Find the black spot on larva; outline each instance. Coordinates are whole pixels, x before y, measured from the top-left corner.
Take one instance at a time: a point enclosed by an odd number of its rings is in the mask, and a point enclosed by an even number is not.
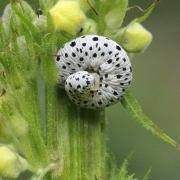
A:
[[[90,83],[90,81],[86,81],[86,84],[89,85]]]
[[[75,71],[74,67],[73,69],[70,70]]]
[[[96,106],[94,105],[96,104],[91,104],[92,107]]]
[[[106,89],[108,86],[108,84],[105,84]]]
[[[106,43],[103,44],[105,45],[103,46],[108,47],[108,44]]]
[[[130,71],[132,72],[132,67],[130,67]]]
[[[129,79],[127,78],[124,79],[125,81]]]
[[[109,101],[112,103],[115,101],[112,99]]]
[[[120,67],[120,64],[117,64],[116,67]]]
[[[80,49],[76,48],[77,52],[79,52],[79,50]]]
[[[96,49],[98,47],[98,43],[96,43]]]
[[[76,55],[73,51],[72,56],[75,57],[76,57]]]
[[[115,56],[116,57],[120,54],[118,53],[116,53]]]
[[[94,41],[98,41],[98,37],[93,37],[92,40]]]
[[[116,49],[120,51],[121,49],[121,47],[117,45],[116,48]]]
[[[81,79],[77,78],[76,77],[76,81],[79,81]]]
[[[101,56],[104,56],[106,54],[103,52],[102,51]]]
[[[117,58],[116,61],[119,61],[120,58]]]
[[[108,74],[105,74],[105,78],[108,78]]]
[[[109,55],[113,54],[112,53],[112,51],[109,51]]]
[[[69,83],[69,86],[72,87],[72,85],[73,84]]]
[[[100,81],[104,80],[103,79],[103,77],[100,77]]]
[[[66,64],[70,66],[72,64],[68,62]]]
[[[85,36],[81,36],[81,38],[85,38]]]
[[[123,86],[124,84],[125,83],[121,83],[119,84]]]
[[[114,90],[113,95],[117,96],[119,94],[115,91]]]
[[[129,81],[128,84],[131,84],[131,81]]]
[[[76,42],[74,41],[70,43],[70,46],[73,47],[76,45]]]
[[[85,59],[82,57],[80,57],[80,61],[83,61]]]
[[[126,58],[123,58],[123,61],[126,62]]]
[[[68,56],[68,54],[66,52],[65,55],[66,59]]]
[[[98,92],[98,95],[102,95],[102,93],[100,92]]]
[[[83,78],[85,78],[84,74],[82,77]]]
[[[78,65],[79,69],[81,66],[79,63]]]
[[[102,105],[102,102],[100,101],[97,103],[100,105]]]
[[[88,52],[85,52],[85,55],[88,56]]]
[[[112,63],[112,59],[110,59],[106,62],[109,64]]]
[[[95,52],[93,55],[94,58],[98,56],[97,55]]]
[[[99,47],[98,50],[99,51],[102,49]]]
[[[86,43],[82,43],[82,46],[86,46]]]
[[[82,49],[80,49],[80,53],[82,53]]]
[[[89,47],[89,50],[92,50],[92,47]]]
[[[121,70],[126,71],[126,68],[125,67]]]
[[[64,69],[66,69],[66,66],[64,65],[61,67]]]
[[[122,91],[125,92],[125,89],[123,87]]]
[[[59,61],[60,61],[60,55],[57,55],[56,60]]]
[[[88,102],[89,101],[84,101],[84,104],[87,104]]]
[[[82,87],[79,85],[78,84],[77,89],[80,89]]]

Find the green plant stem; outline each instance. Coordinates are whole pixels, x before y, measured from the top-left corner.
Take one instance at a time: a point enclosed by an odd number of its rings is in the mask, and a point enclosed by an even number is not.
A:
[[[58,105],[57,109],[59,110],[57,113],[57,145],[58,143],[57,149],[59,156],[61,173],[58,175],[63,179],[86,179],[90,180],[99,179],[103,177],[105,173],[105,121],[104,110],[98,111],[89,110],[81,109],[71,104],[64,93],[63,91],[59,94],[61,94],[57,105]]]

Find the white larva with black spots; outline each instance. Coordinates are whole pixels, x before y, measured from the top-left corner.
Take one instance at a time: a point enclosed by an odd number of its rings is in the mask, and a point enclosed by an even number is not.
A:
[[[115,42],[105,37],[96,35],[85,35],[87,36],[82,36],[65,44],[63,48],[60,49],[57,55],[56,61],[59,69],[58,79],[61,86],[64,87],[71,101],[80,106],[86,108],[94,109],[97,108],[102,108],[118,102],[122,96],[126,91],[130,85],[132,80],[132,70],[130,61],[126,53],[122,48],[122,47]]]

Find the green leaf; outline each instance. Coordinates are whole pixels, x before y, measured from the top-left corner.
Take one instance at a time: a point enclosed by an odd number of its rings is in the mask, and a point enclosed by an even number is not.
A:
[[[134,177],[135,174],[133,174],[129,175],[128,168],[128,159],[125,159],[122,165],[121,165],[119,173],[117,177],[117,180],[138,180],[135,178]]]
[[[177,147],[179,146],[175,140],[174,140],[165,133],[152,121],[146,116],[141,107],[139,103],[131,92],[129,90],[124,96],[121,101],[122,104],[129,114],[131,114],[134,119],[139,123],[146,129],[152,132],[152,134],[153,134],[175,147]]]
[[[137,22],[142,23],[143,22],[150,16],[157,5],[159,1],[160,0],[154,0],[154,1],[147,10],[144,15],[134,20]]]
[[[109,177],[106,179],[112,180],[116,179],[117,175],[117,166],[114,154],[113,155],[110,151],[108,154],[108,161],[107,162],[108,166],[107,166],[109,170],[107,173],[107,177]]]
[[[143,180],[148,180],[150,176],[151,172],[151,168],[149,168],[146,173],[144,177],[143,176]]]
[[[120,27],[124,19],[128,5],[128,0],[120,0],[118,4],[114,3],[115,4],[113,8],[111,8],[113,9],[109,11],[105,17],[105,20],[107,27],[111,29],[118,28]]]
[[[128,161],[126,158],[121,166],[118,177],[120,179],[118,180],[123,179],[128,175],[128,169],[127,171],[128,165]]]

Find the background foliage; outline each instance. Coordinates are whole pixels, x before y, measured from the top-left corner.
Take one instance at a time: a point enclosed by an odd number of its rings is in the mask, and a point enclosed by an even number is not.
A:
[[[145,25],[154,34],[154,41],[148,50],[144,55],[136,56],[133,61],[134,71],[134,76],[133,91],[143,106],[147,114],[166,132],[180,142],[179,133],[180,117],[179,104],[180,94],[179,96],[180,86],[178,77],[180,76],[180,63],[179,58],[180,53],[178,49],[180,42],[180,38],[179,34],[180,30],[180,24],[179,20],[180,14],[178,10],[180,7],[180,2],[177,0],[172,0],[170,5],[169,0],[162,0],[159,6],[153,14],[151,18],[146,21]],[[108,133],[110,138],[109,143],[110,148],[118,159],[119,164],[132,151],[134,152],[132,160],[130,162],[130,170],[133,172],[137,172],[137,177],[142,177],[147,169],[152,165],[152,174],[150,179],[157,179],[170,180],[168,179],[178,180],[180,176],[179,167],[180,156],[179,152],[167,144],[166,144],[157,138],[152,137],[152,135],[143,129],[133,121],[129,117],[125,111],[117,105],[108,109],[108,115],[109,129]],[[130,0],[130,4],[137,4],[144,7],[152,1]],[[1,10],[8,1],[4,0],[0,2]],[[34,0],[32,3],[34,8],[37,7]],[[138,13],[138,11],[133,9],[134,13]]]

